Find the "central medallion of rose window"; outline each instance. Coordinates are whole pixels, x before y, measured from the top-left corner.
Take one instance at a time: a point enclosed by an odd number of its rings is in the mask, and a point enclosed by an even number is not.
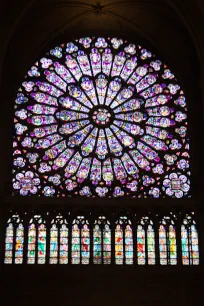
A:
[[[107,109],[103,108],[100,108],[96,110],[93,113],[92,118],[94,122],[98,125],[103,126],[110,124],[111,114]]]

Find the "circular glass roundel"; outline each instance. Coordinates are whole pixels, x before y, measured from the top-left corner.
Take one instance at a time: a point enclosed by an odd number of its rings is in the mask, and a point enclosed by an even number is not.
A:
[[[111,115],[109,111],[105,108],[103,107],[101,107],[99,108],[93,112],[93,116],[92,117],[95,123],[102,126],[106,125],[110,125],[110,121]]]
[[[157,198],[166,196],[179,198],[190,195],[189,148],[187,133],[187,112],[185,95],[171,70],[147,49],[124,40],[115,38],[95,38],[85,37],[56,47],[51,50],[42,58],[31,67],[18,91],[15,102],[15,132],[13,146],[13,194],[28,195],[61,196],[73,195],[109,197],[127,196],[141,198],[152,197]]]

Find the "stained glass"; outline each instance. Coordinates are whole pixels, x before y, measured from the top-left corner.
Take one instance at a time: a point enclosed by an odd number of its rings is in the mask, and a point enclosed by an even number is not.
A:
[[[140,265],[144,265],[146,261],[145,246],[145,231],[141,225],[139,225],[137,231],[137,248],[138,264]]]
[[[155,263],[155,237],[154,230],[152,225],[149,225],[147,231],[147,240],[148,256],[148,264],[150,265],[154,265]]]
[[[14,214],[8,219],[7,223],[5,239],[5,252],[4,263],[7,264],[11,264],[13,263],[18,264],[22,264],[23,262],[23,258],[24,238],[24,231],[23,222],[18,214]]]
[[[165,217],[162,221],[162,223],[159,228],[159,239],[160,259],[160,264],[163,265],[176,265],[177,263],[177,254],[176,235],[176,231],[175,227],[174,222],[170,217]]]
[[[36,215],[30,220],[28,228],[28,244],[27,259],[27,263],[32,264],[38,263],[39,264],[45,264],[46,260],[46,229],[45,222],[40,215]]]
[[[50,264],[56,264],[58,263],[63,264],[67,264],[68,262],[68,231],[67,222],[61,215],[57,215],[55,219],[52,220],[51,224],[52,224],[50,232]]]
[[[170,225],[169,228],[169,241],[170,257],[170,264],[172,265],[176,265],[177,263],[177,253],[176,236],[176,231],[174,226],[172,225]]]
[[[118,224],[116,227],[115,234],[115,260],[116,264],[123,264],[124,255],[123,238],[123,231],[122,226]]]
[[[31,224],[29,225],[28,234],[28,249],[27,260],[28,264],[34,264],[36,259],[35,260],[36,254],[36,229],[35,224]]]
[[[112,226],[114,227],[105,216],[99,215],[91,226],[84,216],[78,216],[73,220],[72,225],[70,245],[71,264],[89,264],[92,256],[94,264],[111,264],[112,258],[117,265],[134,264],[134,255],[138,265],[155,265],[157,255],[161,265],[177,265],[177,258],[182,255],[182,265],[199,265],[199,249],[197,225],[194,219],[194,212],[186,214],[180,226],[181,232],[181,252],[177,253],[176,227],[177,219],[176,215],[172,213],[160,219],[158,228],[159,248],[159,252],[156,254],[155,245],[155,226],[149,214],[144,215],[139,221],[136,228],[136,243],[134,249],[132,224],[130,220],[127,216],[120,216],[115,223],[115,230],[112,234]],[[49,246],[49,255],[46,247],[47,231],[46,223],[41,215],[34,215],[30,220],[28,226],[28,244],[26,248],[28,264],[45,264],[48,255],[50,264],[68,264],[68,246],[69,232],[67,219],[60,214],[57,214],[50,224]],[[24,261],[24,221],[17,213],[8,218],[5,235],[5,253],[4,264],[22,264]],[[115,240],[113,246],[111,237]],[[89,240],[92,239],[92,248]]]
[[[44,224],[40,224],[42,225],[39,225],[38,232],[38,264],[44,264],[46,259],[46,228]]]
[[[62,264],[67,264],[68,262],[68,229],[66,224],[62,224],[61,228],[60,229],[60,254],[59,258],[60,256],[59,263]]]
[[[84,224],[81,230],[81,263],[84,264],[89,264],[90,256],[90,236],[89,229],[87,224]]]
[[[101,264],[102,262],[102,233],[100,228],[99,225],[95,225],[93,232],[93,263],[96,264]]]
[[[105,226],[103,230],[103,263],[106,264],[110,264],[111,262],[111,230],[109,225],[109,222],[107,222],[108,224],[105,224]]]
[[[76,224],[74,224],[72,228],[72,264],[79,264],[81,259],[80,253],[81,249],[80,242],[80,230],[78,225]]]
[[[52,227],[50,231],[50,264],[57,264],[58,262],[58,229],[55,223],[53,226],[52,224]]]
[[[16,236],[15,253],[15,264],[22,264],[23,262],[23,254],[24,238],[24,228],[22,224],[19,224],[16,230]]]
[[[108,220],[107,221],[105,216],[99,216],[98,220],[96,220],[94,225],[93,232],[93,263],[96,264],[110,264],[111,262],[111,236],[110,223]]]
[[[6,231],[5,248],[5,256],[4,263],[9,264],[13,263],[12,262],[13,254],[13,239],[14,231],[13,224],[11,223],[9,224],[8,225]]]
[[[137,250],[138,264],[141,265],[147,264],[152,265],[156,264],[155,263],[155,234],[153,226],[153,223],[147,215],[140,220],[140,223],[137,228]]]
[[[86,221],[83,216],[79,216],[73,221],[72,232],[72,244],[71,242],[72,251],[71,255],[72,259],[72,264],[89,264],[90,258],[90,232],[87,219]]]
[[[153,54],[141,46],[130,43],[120,38],[100,37],[85,37],[58,46],[49,51],[31,67],[19,89],[15,101],[13,155],[13,195],[66,196],[82,196],[117,197],[126,196],[142,198],[151,197],[155,198],[164,197],[190,197],[190,164],[186,97],[175,76],[168,67]]]
[[[183,265],[198,265],[199,263],[199,254],[198,235],[197,230],[195,222],[191,216],[187,215],[185,219],[183,220],[183,224],[181,227],[181,234],[182,254],[182,261]]]
[[[167,245],[166,228],[162,225],[160,225],[159,232],[159,241],[160,257],[160,264],[163,265],[167,265]]]
[[[133,238],[132,229],[130,225],[126,225],[125,232],[125,264],[133,264]]]
[[[116,222],[115,235],[115,263],[119,265],[126,264],[133,264],[133,241],[132,226],[130,220],[126,217],[125,216],[118,218],[120,219]]]

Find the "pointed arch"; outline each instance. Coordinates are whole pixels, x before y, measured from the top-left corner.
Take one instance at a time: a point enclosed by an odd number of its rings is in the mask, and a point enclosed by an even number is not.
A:
[[[181,227],[181,236],[182,256],[182,264],[185,265],[198,265],[199,263],[199,249],[198,236],[197,225],[193,217],[193,215],[189,215],[187,214],[183,220]]]
[[[23,259],[24,239],[24,230],[23,221],[20,217],[19,214],[14,214],[8,219],[7,223],[5,241],[5,250],[4,263],[9,264],[15,263],[16,264],[21,264],[23,263]]]
[[[93,228],[93,263],[96,264],[110,264],[111,262],[111,232],[110,223],[106,218],[105,216],[99,216],[97,220],[95,220]]]
[[[155,232],[153,222],[148,216],[143,216],[145,217],[142,217],[137,227],[137,254],[138,264],[141,265],[147,264],[152,265],[156,264],[155,263]]]
[[[73,221],[72,226],[72,230],[71,251],[71,263],[74,264],[89,264],[90,262],[90,229],[88,220],[86,220],[84,216],[77,216]]]
[[[51,221],[50,236],[50,256],[49,263],[52,264],[58,264],[56,263],[63,264],[68,264],[68,233],[69,233],[67,220],[62,217],[64,216],[58,215]]]
[[[125,216],[121,216],[116,222],[115,233],[115,263],[119,265],[124,264],[133,264],[133,240],[132,223],[129,218]]]
[[[42,216],[40,215],[35,215],[30,219],[28,229],[28,244],[27,259],[27,263],[30,264],[34,264],[36,263],[41,264],[45,264],[46,260],[46,223]]]
[[[176,229],[175,222],[172,216],[164,216],[162,220],[160,221],[159,232],[159,244],[160,264],[163,265],[176,265],[177,263],[177,254],[176,233]]]

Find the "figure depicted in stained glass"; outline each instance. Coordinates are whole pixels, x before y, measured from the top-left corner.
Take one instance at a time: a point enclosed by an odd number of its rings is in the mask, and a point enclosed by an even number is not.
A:
[[[46,227],[45,222],[42,217],[41,215],[34,215],[34,217],[30,220],[28,230],[28,244],[27,259],[27,263],[32,264],[38,263],[39,264],[45,264],[46,260]]]
[[[163,265],[176,265],[177,263],[177,255],[176,234],[176,230],[174,221],[172,215],[171,217],[167,216],[162,219],[161,224],[159,228],[159,239],[160,259],[160,264]]]
[[[20,223],[17,228],[16,231],[16,237],[15,254],[15,262],[16,264],[20,264],[23,263],[23,255],[24,239],[24,228],[22,223]]]
[[[141,198],[152,197],[156,198],[169,196],[179,198],[190,195],[190,164],[186,97],[175,76],[167,66],[148,50],[139,45],[133,44],[119,38],[101,37],[85,37],[56,47],[48,52],[38,61],[29,70],[17,93],[15,101],[15,116],[14,120],[15,132],[13,144],[13,194],[27,195],[60,196],[73,195],[108,197],[128,196]]]
[[[5,248],[5,256],[4,263],[10,263],[10,264],[12,263],[13,253],[13,234],[14,236],[13,231],[14,231],[13,227],[13,224],[11,223],[9,223],[6,230]]]
[[[154,265],[155,263],[155,233],[152,223],[152,221],[150,221],[150,225],[148,225],[147,232],[147,240],[148,256],[148,264],[150,265]]]
[[[38,229],[38,263],[45,263],[46,251],[46,229],[44,224],[41,224]]]
[[[128,264],[133,264],[133,238],[132,229],[131,225],[127,225],[125,229],[125,263]]]
[[[63,223],[60,229],[60,253],[59,258],[60,256],[59,263],[62,264],[67,264],[68,262],[68,229],[66,219],[64,225]]]
[[[120,219],[116,222],[115,235],[115,263],[118,264],[133,264],[133,238],[131,222],[126,216],[123,216],[119,218]]]
[[[53,224],[50,231],[50,264],[57,264],[58,262],[58,229],[56,225],[57,224]]]
[[[111,262],[111,232],[110,225],[109,221],[107,221],[107,225],[106,223],[104,230],[103,228],[103,263],[106,264],[110,264]]]
[[[110,223],[106,218],[105,216],[99,216],[98,220],[95,221],[93,229],[93,263],[96,264],[110,264],[111,262],[111,236]]]
[[[87,224],[84,224],[81,230],[81,250],[82,264],[87,264],[89,263],[90,253],[90,238],[89,229]]]
[[[145,260],[146,256],[145,251],[145,231],[141,225],[139,225],[137,231],[137,249],[138,263],[139,265],[144,264],[145,264]]]
[[[122,226],[118,224],[116,227],[115,234],[115,256],[116,264],[123,264],[123,254],[124,250],[123,245],[123,231]]]
[[[50,232],[50,264],[58,264],[56,263],[63,264],[67,264],[68,262],[68,224],[66,220],[61,215],[57,215],[55,219],[52,220],[51,224],[52,224]]]
[[[192,215],[186,215],[186,216],[183,221],[183,223],[181,227],[181,235],[182,255],[182,261],[183,265],[198,265],[199,263],[199,252],[198,235],[196,223]]]
[[[101,259],[102,251],[102,241],[101,237],[102,235],[101,230],[99,226],[100,225],[95,225],[93,232],[93,253],[94,251],[93,258],[93,262],[97,264],[101,264],[102,262],[102,257]]]
[[[22,264],[23,263],[23,259],[24,239],[24,232],[23,221],[18,214],[14,214],[8,219],[7,223],[5,239],[5,252],[4,263],[7,264],[11,264],[13,263],[18,264]]]
[[[152,265],[156,264],[155,263],[155,234],[153,225],[153,221],[147,216],[143,216],[145,217],[142,217],[137,228],[137,252],[138,264],[141,265],[147,264]]]
[[[89,264],[90,258],[90,232],[88,222],[83,216],[79,216],[73,221],[72,232],[72,251],[71,255],[72,259],[72,264],[81,264],[79,263],[85,264]]]

